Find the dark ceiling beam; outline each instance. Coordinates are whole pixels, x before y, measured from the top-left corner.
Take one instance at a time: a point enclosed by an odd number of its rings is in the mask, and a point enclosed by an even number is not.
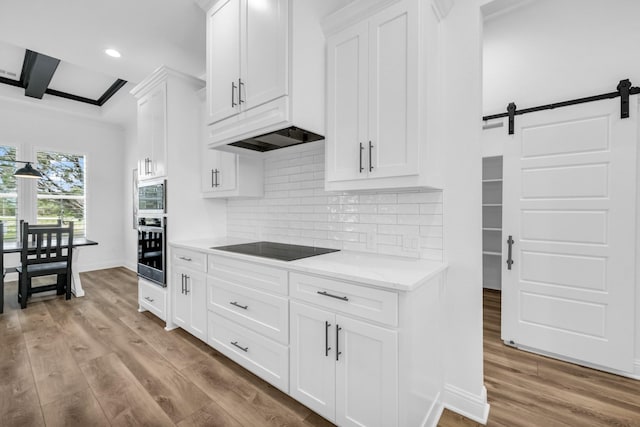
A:
[[[97,106],[102,106],[126,84],[126,80],[118,79],[96,100],[53,89],[47,88],[56,70],[60,60],[39,53],[34,51],[26,50],[21,73],[19,80],[14,80],[4,77],[0,77],[0,83],[23,88],[25,89],[25,96],[35,97],[41,99],[44,93],[51,95],[64,98],[75,101]]]
[[[97,105],[101,106],[105,103],[120,89],[128,82],[126,81],[121,79],[117,79],[103,94],[97,101]]]
[[[100,104],[95,100],[77,95],[72,94],[65,92],[47,88],[45,92],[47,94],[56,96],[75,101],[80,102],[86,103],[92,105],[100,106]]]
[[[34,98],[41,99],[45,93],[50,82],[60,61],[59,59],[30,51],[26,51],[29,53],[25,57],[25,61],[23,65],[23,72],[20,78],[24,78],[25,88],[25,95]],[[29,52],[35,53],[35,57],[31,54]]]

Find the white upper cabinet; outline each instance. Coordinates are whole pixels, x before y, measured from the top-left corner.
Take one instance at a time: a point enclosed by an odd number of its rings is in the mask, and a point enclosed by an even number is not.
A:
[[[207,13],[207,143],[210,148],[233,150],[227,144],[293,126],[324,136],[325,37],[320,23],[323,18],[342,4],[345,0],[214,0]]]
[[[357,190],[424,187],[441,188],[439,148],[439,138],[437,125],[438,87],[438,19],[432,10],[430,0],[402,0],[381,2],[356,1],[330,16],[325,22],[327,37],[327,145],[326,190]]]
[[[138,177],[141,180],[163,176],[166,174],[167,142],[166,83],[161,83],[145,95],[138,100],[138,142],[139,146]]]
[[[201,188],[203,197],[210,198],[251,197],[262,197],[264,193],[263,161],[259,158],[249,156],[245,157],[232,153],[206,148],[206,145],[203,149],[201,175]]]
[[[209,11],[207,20],[208,38],[207,48],[208,52],[208,124],[215,123],[287,94],[287,41],[288,33],[287,12],[288,8],[286,0],[225,0],[218,3]]]
[[[247,110],[288,94],[288,64],[287,59],[288,37],[288,0],[245,0],[241,2],[242,9],[241,14],[241,78],[238,89],[240,107]]]
[[[208,12],[207,19],[207,107],[208,108],[207,123],[213,123],[239,113],[238,90],[240,75],[241,50],[240,45],[240,8],[241,0],[226,0],[219,3]]]

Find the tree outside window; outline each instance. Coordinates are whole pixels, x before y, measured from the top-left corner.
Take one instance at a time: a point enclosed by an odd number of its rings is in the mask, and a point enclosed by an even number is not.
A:
[[[4,225],[4,239],[8,241],[12,240],[16,240],[17,232],[17,190],[16,179],[13,175],[15,171],[16,148],[11,146],[0,145],[0,220]]]
[[[81,155],[48,151],[39,151],[37,155],[37,168],[45,177],[37,181],[37,224],[44,224],[54,223],[61,218],[63,222],[74,221],[74,236],[84,237],[86,233],[85,209],[86,205],[85,178],[85,156]]]

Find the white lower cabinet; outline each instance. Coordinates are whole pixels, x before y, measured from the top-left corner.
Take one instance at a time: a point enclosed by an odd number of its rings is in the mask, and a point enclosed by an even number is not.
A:
[[[143,282],[140,286],[140,306],[160,315],[170,314],[173,324],[186,330],[240,365],[339,426],[380,427],[436,425],[442,408],[443,378],[440,320],[444,274],[435,275],[411,291],[398,291],[335,278],[328,270],[324,276],[295,271],[288,268],[180,247],[172,247],[169,308],[165,306],[163,289]]]
[[[353,319],[291,300],[290,305],[291,340],[290,395],[328,419],[342,426],[398,426],[398,335],[396,331]]]
[[[172,317],[174,324],[186,330],[203,341],[207,340],[206,284],[204,273],[198,272],[182,267],[174,267],[172,275]]]
[[[146,279],[138,278],[138,293],[139,307],[138,311],[150,311],[161,319],[166,321],[166,289],[158,285],[145,280]]]
[[[208,344],[247,369],[283,391],[288,393],[289,379],[289,360],[288,347],[277,343],[253,331],[214,313],[209,311],[209,331]]]

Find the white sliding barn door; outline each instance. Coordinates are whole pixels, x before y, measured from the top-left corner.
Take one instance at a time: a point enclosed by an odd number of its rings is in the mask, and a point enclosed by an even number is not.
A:
[[[504,159],[502,337],[504,341],[525,349],[553,355],[587,365],[629,372],[633,370],[636,209],[636,146],[638,142],[638,117],[637,96],[631,96],[631,118],[620,120],[620,98],[516,116],[514,137],[505,146]],[[512,269],[507,268],[508,246],[506,242],[510,234],[513,239]]]

